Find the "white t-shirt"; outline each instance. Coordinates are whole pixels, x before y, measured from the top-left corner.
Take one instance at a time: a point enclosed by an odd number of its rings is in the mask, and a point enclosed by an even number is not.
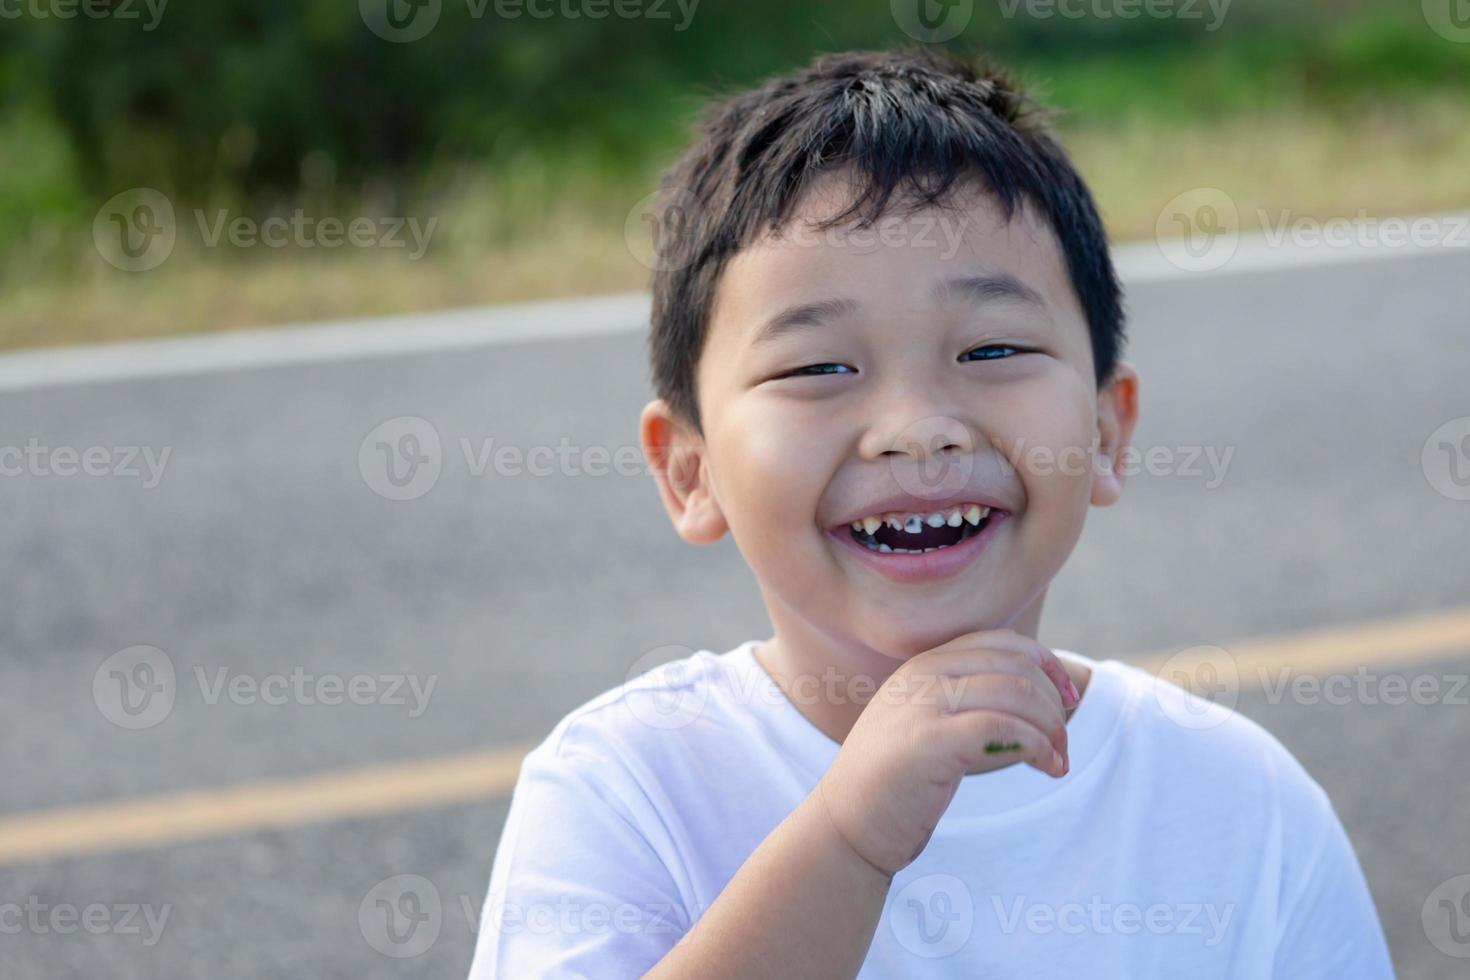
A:
[[[1023,764],[965,778],[922,854],[894,877],[860,979],[938,977],[1301,980],[1382,980],[1394,977],[1384,935],[1354,851],[1326,793],[1274,737],[1250,720],[1125,663],[1056,651],[1093,669],[1082,702],[1068,723],[1071,772],[1057,780]],[[639,977],[654,965],[710,905],[753,850],[814,787],[841,747],[807,720],[755,660],[755,639],[722,654],[702,651],[656,668],[572,710],[524,760],[495,857],[470,980],[583,977],[604,980]]]

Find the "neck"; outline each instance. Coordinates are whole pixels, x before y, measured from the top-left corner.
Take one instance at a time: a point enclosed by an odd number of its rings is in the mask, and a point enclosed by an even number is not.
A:
[[[797,709],[818,729],[839,744],[843,742],[878,687],[906,660],[902,657],[890,655],[844,638],[836,637],[813,630],[809,623],[795,616],[778,615],[772,608],[773,637],[755,647],[755,659]],[[1006,626],[1025,636],[1036,638],[1045,591]],[[1084,667],[1063,660],[1079,692],[1084,692],[1091,673]],[[1075,708],[1066,714],[1070,720]]]

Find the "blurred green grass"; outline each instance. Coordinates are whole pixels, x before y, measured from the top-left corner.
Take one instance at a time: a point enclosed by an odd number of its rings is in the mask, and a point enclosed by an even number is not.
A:
[[[687,31],[649,22],[459,22],[453,4],[429,40],[390,45],[366,32],[352,4],[223,1],[209,8],[171,8],[152,36],[104,23],[21,22],[0,39],[0,293],[0,347],[25,347],[641,288],[648,279],[623,237],[626,218],[685,140],[693,112],[705,98],[804,62],[816,51],[906,43],[884,3],[702,3]],[[1176,21],[1006,19],[982,4],[957,50],[981,49],[1016,71],[1034,94],[1064,110],[1058,124],[1119,241],[1149,237],[1166,201],[1192,186],[1223,188],[1241,208],[1319,217],[1464,209],[1470,199],[1470,48],[1432,32],[1417,7],[1388,0],[1236,0],[1219,31]],[[204,247],[193,214],[220,210],[257,219],[301,210],[318,217],[409,216],[438,222],[424,258],[411,262],[400,248]],[[148,272],[124,273],[102,261],[91,240],[92,219],[109,196],[134,185],[158,188],[175,203],[180,239],[166,263]]]

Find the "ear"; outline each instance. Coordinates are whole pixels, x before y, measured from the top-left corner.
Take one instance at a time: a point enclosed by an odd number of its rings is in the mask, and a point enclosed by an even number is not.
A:
[[[655,478],[662,501],[676,531],[687,543],[708,544],[718,540],[729,530],[715,496],[703,436],[661,399],[655,399],[643,408],[640,421],[640,435],[643,451]]]
[[[1111,506],[1121,497],[1124,481],[1122,454],[1130,446],[1137,415],[1138,372],[1131,363],[1119,360],[1108,382],[1099,393],[1098,410],[1098,449],[1093,471],[1091,502],[1093,506]]]

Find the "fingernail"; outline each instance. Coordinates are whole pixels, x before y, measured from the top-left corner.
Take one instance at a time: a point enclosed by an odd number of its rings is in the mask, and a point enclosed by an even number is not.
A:
[[[1076,687],[1074,682],[1069,677],[1068,682],[1068,686],[1072,704],[1069,706],[1074,706],[1080,702],[1080,692]]]
[[[1064,774],[1066,765],[1061,755],[1054,750],[1053,754],[1054,758],[1054,769],[1058,770],[1059,775]]]

